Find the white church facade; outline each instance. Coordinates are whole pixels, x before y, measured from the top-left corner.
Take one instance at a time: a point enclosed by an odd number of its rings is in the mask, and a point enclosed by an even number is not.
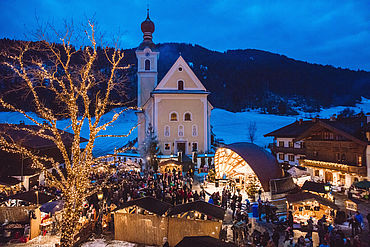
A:
[[[159,53],[156,49],[152,39],[152,34],[154,31],[154,24],[150,19],[148,14],[147,19],[141,24],[141,28],[144,34],[144,40],[136,50],[136,54],[138,62],[138,69],[137,73],[138,81],[138,109],[137,113],[138,121],[138,149],[140,150],[144,144],[149,126],[151,125],[157,138],[160,151],[159,158],[163,157],[176,157],[181,153],[190,156],[196,153],[199,157],[213,157],[211,146],[211,132],[210,119],[212,107],[208,100],[209,93],[197,77],[184,59],[180,55],[164,77],[158,83],[158,65]],[[206,158],[206,164],[212,163]],[[200,159],[198,162],[200,166]]]

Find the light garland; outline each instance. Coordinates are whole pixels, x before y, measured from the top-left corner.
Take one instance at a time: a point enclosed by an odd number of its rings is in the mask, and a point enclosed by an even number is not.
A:
[[[109,75],[105,76],[101,73],[92,70],[98,58],[97,45],[95,37],[95,25],[89,21],[90,30],[85,32],[92,46],[75,50],[70,44],[71,36],[68,29],[65,36],[61,38],[61,48],[56,45],[45,40],[45,34],[40,35],[42,41],[35,43],[21,41],[20,46],[15,49],[19,54],[2,53],[7,59],[3,64],[7,66],[26,83],[27,88],[32,96],[38,116],[45,120],[47,124],[41,123],[24,111],[0,99],[0,104],[6,109],[20,113],[40,128],[37,132],[24,126],[15,126],[15,130],[24,131],[51,141],[55,144],[63,157],[66,175],[62,171],[60,164],[50,157],[37,155],[4,135],[0,135],[0,149],[12,153],[20,153],[32,160],[32,167],[41,169],[44,173],[48,186],[56,187],[61,190],[65,202],[63,212],[61,240],[61,246],[72,246],[74,242],[74,237],[78,231],[78,220],[83,208],[83,201],[90,195],[104,187],[107,183],[109,176],[97,186],[92,186],[89,176],[98,166],[99,158],[93,158],[92,151],[97,137],[126,137],[138,126],[134,126],[126,135],[109,135],[98,134],[114,123],[125,111],[138,108],[128,107],[118,112],[107,123],[102,123],[102,118],[109,106],[116,106],[121,104],[110,101],[110,93],[117,84],[117,72],[129,68],[120,66],[125,54],[117,49],[104,48],[105,57],[109,61],[110,69]],[[62,116],[70,118],[71,124],[66,128],[71,130],[73,137],[72,143],[67,144],[63,138],[63,131],[57,129],[58,115],[43,104],[37,92],[36,87],[50,90],[54,93],[56,98],[66,109]],[[47,62],[52,65],[47,66],[39,59],[32,58],[28,61],[25,57],[32,50],[47,52]],[[85,149],[80,149],[82,127],[86,119],[90,134]],[[91,96],[89,92],[100,81],[104,81],[108,84],[106,89]],[[82,56],[85,63],[80,67],[71,64],[72,58]],[[51,164],[59,176],[60,180],[47,170],[47,164]],[[77,102],[83,102],[82,117]],[[94,113],[90,112],[91,108],[95,108]],[[36,86],[34,80],[39,82]],[[48,84],[43,82],[48,79]],[[61,69],[62,73],[57,71]]]

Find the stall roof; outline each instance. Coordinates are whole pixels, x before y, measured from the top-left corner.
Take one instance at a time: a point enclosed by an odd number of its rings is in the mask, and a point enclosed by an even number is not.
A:
[[[322,193],[327,193],[330,192],[325,190],[325,186],[329,186],[329,184],[323,183],[318,183],[311,181],[305,181],[305,182],[302,187],[302,190],[313,191],[313,192]]]
[[[223,220],[224,218],[225,210],[222,208],[206,202],[202,201],[196,201],[194,202],[176,205],[175,207],[171,208],[168,215],[175,215],[191,211],[197,211],[204,214],[209,215],[218,219]]]
[[[11,199],[16,199],[25,201],[29,202],[33,204],[37,204],[37,201],[39,204],[43,204],[55,198],[55,196],[42,192],[38,191],[36,194],[37,191],[31,190],[26,192],[16,194],[3,199],[3,201]]]
[[[114,211],[132,206],[137,206],[142,208],[150,212],[158,215],[162,215],[166,213],[172,206],[172,205],[154,198],[152,197],[145,197],[133,200],[132,200],[125,203]]]
[[[230,243],[224,242],[218,239],[208,236],[186,236],[188,237],[184,237],[175,247],[186,247],[190,246],[195,247],[235,247],[238,246],[233,243]]]
[[[12,177],[0,177],[0,185],[13,186],[21,182],[19,179]]]
[[[286,197],[288,203],[292,203],[309,200],[315,200],[321,204],[325,205],[333,209],[338,210],[339,208],[335,203],[329,200],[318,195],[313,194],[309,192],[301,192],[293,194],[288,194]]]

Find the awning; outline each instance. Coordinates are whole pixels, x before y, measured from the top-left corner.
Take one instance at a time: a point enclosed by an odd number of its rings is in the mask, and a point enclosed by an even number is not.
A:
[[[162,201],[156,199],[152,197],[144,197],[142,198],[136,199],[125,203],[120,207],[115,210],[116,211],[120,209],[121,209],[133,206],[137,206],[142,208],[152,213],[159,215],[164,215],[169,209],[172,205]]]
[[[321,204],[329,207],[333,209],[338,210],[339,208],[335,203],[329,200],[318,195],[313,194],[309,192],[301,192],[293,194],[288,194],[286,197],[288,203],[294,203],[304,201],[314,200]]]

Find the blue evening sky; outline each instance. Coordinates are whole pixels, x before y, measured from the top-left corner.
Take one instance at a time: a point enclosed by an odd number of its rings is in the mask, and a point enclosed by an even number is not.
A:
[[[73,20],[75,25],[83,22],[92,17],[97,21],[100,32],[104,34],[106,38],[119,37],[121,48],[130,48],[135,47],[142,41],[142,34],[140,30],[140,23],[145,19],[147,2],[150,6],[150,15],[156,26],[156,30],[154,34],[154,42],[181,42],[197,44],[213,50],[224,51],[228,49],[243,49],[250,48],[259,49],[286,55],[293,58],[314,63],[327,64],[345,68],[370,70],[370,0],[286,0],[282,1],[250,0],[119,0],[0,0],[0,38],[23,39],[37,29],[37,19],[40,24],[51,23],[57,26],[64,22]]]

